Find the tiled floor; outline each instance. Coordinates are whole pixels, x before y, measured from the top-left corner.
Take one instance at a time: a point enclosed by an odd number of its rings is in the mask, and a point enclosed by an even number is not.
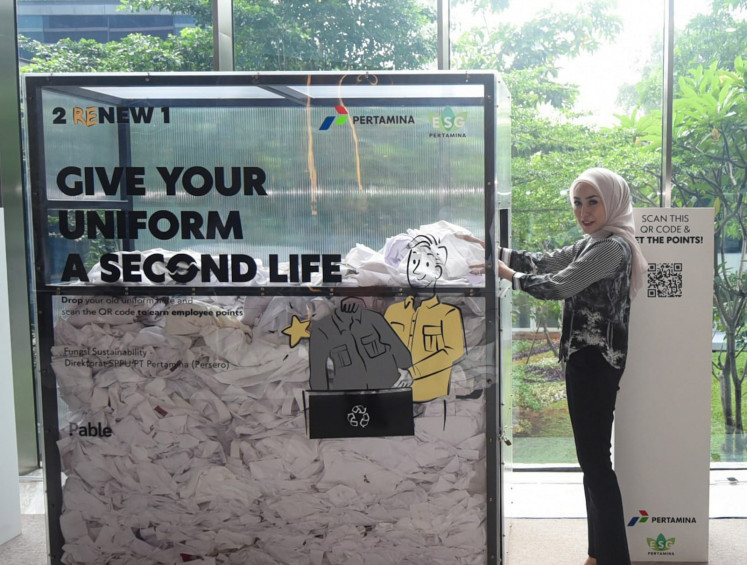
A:
[[[576,472],[532,472],[523,471],[506,474],[504,509],[505,517],[524,518],[582,518],[586,515],[581,474]],[[710,497],[710,518],[747,518],[747,469],[739,470],[711,470]]]
[[[504,509],[506,517],[505,538],[507,565],[533,565],[537,563],[552,565],[580,565],[585,561],[586,529],[584,498],[581,473],[573,472],[517,472],[506,475]],[[747,469],[711,471],[710,488],[709,565],[745,565],[747,561]],[[678,562],[668,561],[668,565],[677,565]],[[655,565],[659,562],[647,562],[647,565]]]
[[[517,472],[506,477],[504,508],[506,517],[504,545],[507,565],[579,565],[584,562],[586,528],[581,477],[577,472]],[[712,471],[710,488],[709,565],[744,565],[747,561],[747,486],[747,469],[737,470]],[[0,547],[0,564],[5,565],[46,565],[46,524],[42,477],[40,472],[22,479],[20,484],[23,534]],[[677,565],[670,560],[667,565]],[[656,565],[653,561],[645,565]]]
[[[506,519],[506,565],[582,565],[586,558],[585,552],[586,524],[585,519]],[[709,525],[708,565],[745,565],[747,561],[747,519],[711,519]],[[648,561],[644,565],[686,565],[678,561]],[[702,565],[706,562],[688,562],[687,565]],[[632,565],[642,565],[640,561]]]
[[[21,478],[19,485],[21,509],[21,514],[46,514],[43,484],[43,476],[41,470]]]

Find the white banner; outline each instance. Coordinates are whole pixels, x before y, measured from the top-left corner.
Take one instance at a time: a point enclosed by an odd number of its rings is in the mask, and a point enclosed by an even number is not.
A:
[[[713,209],[674,209],[636,209],[637,238],[649,263],[648,281],[632,304],[630,334],[629,357],[617,403],[614,457],[623,496],[631,558],[635,561],[707,561],[708,555],[712,311],[713,267]]]

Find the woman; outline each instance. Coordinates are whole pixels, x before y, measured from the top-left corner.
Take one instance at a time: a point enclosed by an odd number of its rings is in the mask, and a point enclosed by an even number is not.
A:
[[[522,290],[539,299],[564,300],[560,356],[565,365],[567,399],[579,464],[583,472],[588,522],[588,565],[630,565],[620,489],[611,462],[611,435],[616,395],[626,361],[630,304],[643,281],[648,266],[635,238],[630,190],[625,180],[614,172],[601,168],[592,168],[581,174],[571,185],[570,198],[578,225],[589,236],[570,246],[548,253],[532,253],[507,249],[500,250],[498,275],[503,279],[511,281],[515,290]]]

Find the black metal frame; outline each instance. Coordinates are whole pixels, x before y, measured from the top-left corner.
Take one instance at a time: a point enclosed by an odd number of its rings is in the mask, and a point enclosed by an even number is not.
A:
[[[61,563],[63,538],[59,522],[62,505],[61,464],[56,444],[59,438],[59,431],[56,378],[51,368],[51,346],[54,342],[52,305],[54,296],[66,295],[165,296],[229,295],[234,296],[402,296],[419,293],[410,288],[380,287],[268,287],[222,286],[218,288],[201,286],[109,286],[46,284],[49,261],[47,213],[51,209],[99,208],[122,209],[132,205],[121,199],[95,202],[49,201],[46,196],[44,162],[44,131],[41,90],[50,89],[85,97],[97,102],[134,106],[143,105],[141,100],[92,98],[86,87],[178,86],[186,88],[201,86],[260,86],[276,94],[289,86],[328,86],[364,84],[421,85],[425,96],[421,98],[365,98],[345,100],[347,106],[382,104],[437,105],[445,99],[428,97],[427,85],[451,85],[478,84],[484,87],[484,98],[448,99],[450,104],[482,105],[484,110],[485,244],[486,275],[484,288],[438,287],[439,295],[478,296],[486,299],[486,365],[495,368],[495,378],[488,377],[486,391],[487,507],[486,525],[487,533],[486,563],[491,564],[503,562],[502,507],[501,489],[502,485],[501,399],[499,323],[500,315],[496,291],[495,260],[496,182],[496,124],[497,78],[495,74],[454,72],[422,73],[377,72],[348,74],[330,73],[245,73],[25,75],[30,174],[27,189],[31,206],[35,258],[30,258],[36,277],[35,284],[39,366],[39,385],[41,389],[44,466],[47,494],[48,531],[52,563]],[[306,104],[328,106],[338,104],[337,97],[310,100],[262,101],[262,105]],[[129,126],[121,123],[118,130],[121,161],[129,161]],[[170,107],[205,105],[203,101],[185,99],[149,100],[148,106],[167,102]],[[257,100],[210,100],[210,106],[257,105]],[[498,235],[501,247],[508,245],[508,233],[502,221]]]

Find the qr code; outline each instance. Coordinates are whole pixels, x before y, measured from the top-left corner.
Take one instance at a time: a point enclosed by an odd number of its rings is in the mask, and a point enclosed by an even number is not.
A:
[[[653,298],[673,298],[682,297],[682,263],[650,263],[648,269],[648,297]]]

